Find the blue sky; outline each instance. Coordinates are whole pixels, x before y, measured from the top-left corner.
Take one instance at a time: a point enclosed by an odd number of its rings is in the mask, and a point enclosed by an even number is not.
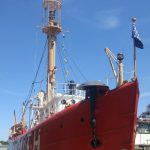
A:
[[[130,0],[123,1],[117,0],[104,0],[106,1],[98,0],[91,1],[83,0],[79,1],[71,0],[63,0],[62,21],[63,29],[65,36],[65,47],[76,62],[88,80],[100,80],[106,83],[108,77],[110,86],[115,84],[108,60],[104,52],[104,48],[108,47],[116,54],[119,52],[123,52],[125,57],[124,63],[125,75],[125,79],[130,79],[132,75],[133,65],[133,45],[131,37],[131,18],[135,15],[137,18],[137,28],[144,43],[145,49],[143,50],[137,49],[137,72],[140,89],[140,97],[138,113],[144,111],[147,104],[150,103],[150,69],[149,65],[150,51],[150,13],[149,11],[150,1]],[[16,109],[17,114],[20,114],[22,102],[25,100],[36,70],[43,48],[45,40],[45,35],[41,32],[42,22],[42,0],[2,0],[0,4],[0,73],[0,93],[1,97],[0,114],[0,140],[2,139],[6,140],[8,136],[8,130],[13,123],[13,110]],[[80,82],[85,81],[80,77],[78,77]],[[61,34],[59,40],[61,44]],[[56,77],[60,80],[62,78]]]

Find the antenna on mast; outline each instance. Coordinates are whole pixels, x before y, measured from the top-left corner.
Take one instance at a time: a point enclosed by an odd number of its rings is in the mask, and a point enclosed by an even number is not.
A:
[[[54,96],[55,82],[55,74],[56,70],[55,59],[55,54],[56,44],[57,36],[61,31],[61,0],[44,0],[43,2],[43,6],[45,10],[45,21],[43,29],[43,32],[47,35],[48,41],[48,68],[47,72],[48,76],[47,81],[47,102],[51,100]]]

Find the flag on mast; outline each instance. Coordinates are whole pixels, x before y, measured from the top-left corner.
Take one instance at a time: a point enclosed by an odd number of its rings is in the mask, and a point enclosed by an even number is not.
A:
[[[133,24],[132,33],[132,37],[134,41],[134,46],[141,49],[144,49],[144,47],[143,43],[140,38],[139,35],[139,34],[136,28],[135,22],[133,22],[132,26]]]

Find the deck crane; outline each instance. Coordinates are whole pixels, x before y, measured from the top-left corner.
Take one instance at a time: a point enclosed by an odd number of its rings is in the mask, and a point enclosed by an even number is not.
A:
[[[123,63],[122,62],[124,58],[123,54],[119,53],[118,53],[116,58],[115,54],[110,50],[111,49],[105,48],[105,52],[109,60],[113,73],[116,80],[117,86],[121,86],[122,85],[124,81],[123,74]],[[119,69],[119,73],[117,75],[117,73],[114,66],[113,61],[114,60],[115,61]]]

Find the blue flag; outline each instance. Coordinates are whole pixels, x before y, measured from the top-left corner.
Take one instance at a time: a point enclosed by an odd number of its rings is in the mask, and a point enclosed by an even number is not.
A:
[[[135,23],[133,23],[132,36],[132,37],[134,41],[134,45],[138,48],[143,49],[144,47],[144,46],[139,36],[139,34],[136,28]]]

